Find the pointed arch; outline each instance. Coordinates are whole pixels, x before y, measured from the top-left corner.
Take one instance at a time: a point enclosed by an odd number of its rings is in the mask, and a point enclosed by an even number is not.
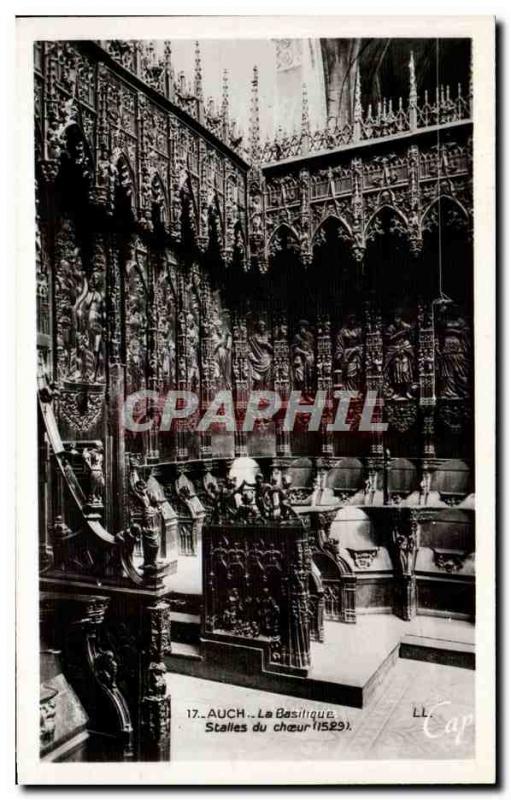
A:
[[[269,256],[273,256],[280,252],[287,250],[294,252],[299,252],[299,235],[295,228],[290,223],[280,222],[272,232],[268,240],[267,253]]]
[[[428,218],[432,215],[435,209],[443,203],[448,206],[449,204],[454,208],[456,212],[460,212],[463,220],[469,221],[469,213],[459,200],[451,195],[441,192],[438,196],[434,198],[424,210],[421,217],[421,226],[424,231]]]
[[[386,313],[409,302],[414,302],[417,289],[417,278],[412,266],[410,254],[410,234],[407,220],[403,213],[393,205],[383,204],[376,209],[368,221],[364,231],[365,249],[364,263],[365,267],[365,289],[372,294]]]
[[[317,238],[322,228],[326,227],[330,223],[337,223],[340,229],[344,231],[349,238],[353,238],[352,229],[346,220],[342,217],[331,212],[328,212],[319,222],[316,226],[312,234],[311,240],[313,248],[317,243]]]
[[[457,198],[441,192],[425,209],[421,221],[424,257],[428,266],[424,273],[424,277],[427,282],[427,292],[434,296],[444,293],[467,309],[469,313],[473,302],[473,262],[472,229],[470,214]]]
[[[401,222],[406,230],[408,230],[408,221],[405,215],[397,207],[387,203],[384,203],[377,208],[372,214],[364,228],[364,233],[366,238],[370,235],[371,229],[375,224],[376,220],[386,213],[387,213],[389,217],[394,216]]]

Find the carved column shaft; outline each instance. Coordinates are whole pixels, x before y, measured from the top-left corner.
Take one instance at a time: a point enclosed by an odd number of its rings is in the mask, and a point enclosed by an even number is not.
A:
[[[367,305],[366,312],[366,389],[376,394],[377,402],[372,415],[372,421],[377,424],[383,421],[383,344],[381,316],[372,303]],[[371,454],[368,465],[369,474],[373,496],[377,488],[377,475],[384,467],[384,446],[383,435],[381,431],[371,431]]]
[[[290,390],[290,354],[288,336],[287,316],[282,313],[277,315],[276,323],[274,327],[273,345],[274,347],[274,389],[278,394],[282,401],[283,405],[287,402]],[[275,425],[276,435],[276,451],[277,457],[285,458],[291,455],[289,431],[283,430],[283,415],[282,413],[277,416]]]
[[[186,288],[183,274],[180,273],[177,280],[178,288],[177,342],[176,340],[177,368],[177,385],[179,390],[185,391],[189,389],[188,379],[189,369],[190,366],[187,357],[187,338],[186,315],[187,311]],[[188,436],[186,419],[176,419],[176,454],[178,461],[185,461],[188,457]]]
[[[418,548],[418,528],[419,518],[417,512],[413,510],[407,510],[406,515],[397,512],[394,518],[392,536],[394,547],[397,583],[397,614],[407,621],[415,618],[417,611],[417,592],[415,570]]]
[[[143,680],[143,694],[140,707],[141,719],[141,761],[166,761],[170,760],[171,700],[167,690],[166,679],[167,672],[164,659],[171,651],[170,606],[164,601],[158,601],[146,607],[145,611],[147,648],[145,654],[145,660]]]
[[[322,455],[328,457],[333,456],[333,434],[327,430],[327,425],[333,421],[332,382],[332,345],[330,320],[325,313],[318,321],[317,350],[317,389],[327,391],[327,399],[320,426]]]
[[[238,313],[234,316],[233,332],[233,371],[235,395],[235,412],[237,423],[237,429],[235,435],[235,457],[247,455],[247,446],[246,433],[241,429],[247,406],[249,390],[249,370],[247,329],[246,322],[242,314]]]
[[[310,666],[310,630],[309,607],[309,589],[308,584],[311,561],[311,554],[309,542],[309,531],[304,526],[293,532],[293,537],[288,555],[289,562],[287,579],[289,612],[287,635],[287,642],[284,637],[282,644],[282,659],[284,663],[291,667],[306,669]]]

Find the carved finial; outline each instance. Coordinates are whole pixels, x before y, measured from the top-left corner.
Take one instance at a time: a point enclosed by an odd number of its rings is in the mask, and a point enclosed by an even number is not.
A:
[[[417,103],[417,89],[415,69],[415,64],[414,55],[413,51],[410,52],[409,71],[409,79],[410,87],[409,94],[410,104]]]
[[[361,85],[359,64],[357,63],[355,78],[354,103],[353,118],[353,139],[356,141],[360,140],[361,136],[362,111],[361,94]]]
[[[222,97],[222,103],[221,110],[223,125],[227,127],[229,119],[229,86],[228,73],[227,69],[224,69],[223,74]]]
[[[310,137],[310,121],[308,99],[307,88],[305,83],[303,83],[302,94],[302,106],[301,129],[301,133],[302,137]]]
[[[199,41],[195,41],[195,61],[194,84],[194,92],[197,100],[202,100],[203,95],[202,78],[202,72],[201,57]]]
[[[409,71],[409,104],[410,126],[410,130],[415,130],[417,126],[417,89],[415,69],[415,63],[413,51],[410,52]]]
[[[164,40],[164,59],[165,67],[169,75],[173,72],[172,61],[172,44],[170,40]]]
[[[361,90],[360,68],[357,62],[357,64],[355,79],[354,106],[354,118],[355,122],[360,121],[362,117]]]
[[[251,95],[250,120],[249,137],[250,156],[253,163],[258,162],[260,147],[260,130],[259,107],[258,82],[258,71],[257,66],[254,66],[253,73]]]
[[[156,55],[155,48],[153,40],[149,40],[146,46],[146,60],[149,67],[153,66],[156,60]]]
[[[174,71],[172,63],[172,45],[170,40],[164,40],[164,65],[166,77],[166,88],[168,99],[174,99]]]

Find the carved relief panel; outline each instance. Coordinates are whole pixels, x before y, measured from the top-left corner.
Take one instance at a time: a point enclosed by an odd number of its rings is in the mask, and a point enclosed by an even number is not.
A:
[[[56,237],[56,311],[57,333],[57,374],[59,379],[76,383],[101,384],[105,381],[106,342],[105,337],[106,314],[105,303],[106,257],[103,240],[96,238],[92,255],[85,266],[77,240],[75,227],[71,219],[65,219]]]

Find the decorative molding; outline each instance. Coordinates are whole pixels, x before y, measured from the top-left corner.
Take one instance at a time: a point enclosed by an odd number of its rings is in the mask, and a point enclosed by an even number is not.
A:
[[[443,548],[432,548],[434,564],[437,568],[450,574],[458,572],[463,568],[465,562],[471,554],[468,552],[459,550]]]
[[[362,570],[366,570],[370,568],[378,553],[378,548],[370,549],[355,549],[347,548],[347,550],[354,562],[356,568]]]

